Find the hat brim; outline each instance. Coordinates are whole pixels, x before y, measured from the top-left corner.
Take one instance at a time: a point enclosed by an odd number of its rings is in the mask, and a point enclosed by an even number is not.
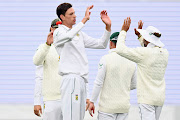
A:
[[[160,39],[155,36],[149,35],[149,33],[145,30],[141,29],[137,29],[137,30],[142,36],[145,40],[152,43],[157,46],[162,47],[166,46],[160,41]]]
[[[58,28],[58,25],[53,25],[55,26],[51,26],[54,28]]]

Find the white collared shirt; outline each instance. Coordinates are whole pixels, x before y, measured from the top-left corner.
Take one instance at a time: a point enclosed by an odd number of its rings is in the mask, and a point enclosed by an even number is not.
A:
[[[54,32],[53,36],[54,40],[54,44],[57,51],[61,58],[59,66],[59,73],[60,75],[71,74],[75,74],[79,75],[84,78],[87,83],[88,81],[88,71],[89,73],[87,54],[86,56],[85,48],[101,49],[105,49],[107,46],[110,36],[111,33],[106,30],[100,39],[96,39],[89,36],[83,32],[79,31],[84,27],[84,24],[81,22],[71,29],[63,25],[60,25]]]

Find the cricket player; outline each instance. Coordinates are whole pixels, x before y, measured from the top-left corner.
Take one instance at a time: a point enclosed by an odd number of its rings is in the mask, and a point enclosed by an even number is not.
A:
[[[58,28],[58,24],[61,24],[61,21],[58,19],[54,19],[51,23],[50,33],[48,34],[47,41],[45,44],[41,44],[35,54],[33,58],[33,61],[36,66],[37,64],[36,71],[36,79],[34,95],[34,113],[38,116],[40,116],[40,112],[42,115],[41,100],[41,95],[43,96],[44,106],[43,120],[63,120],[62,116],[61,107],[61,102],[60,85],[61,77],[58,73],[58,66],[60,58],[53,44],[53,33],[56,28]],[[42,90],[42,94],[41,92]]]
[[[133,62],[123,57],[122,57],[116,53],[116,44],[119,33],[120,32],[116,32],[111,35],[110,40],[110,49],[109,54],[106,55],[102,57],[99,63],[98,71],[96,79],[94,82],[94,85],[89,109],[88,109],[91,116],[92,116],[92,110],[94,114],[95,108],[94,104],[97,100],[100,93],[99,108],[98,115],[98,120],[125,120],[128,118],[128,114],[130,106],[130,90],[135,89],[136,87],[136,64]]]
[[[137,63],[137,94],[139,106],[141,120],[159,120],[159,118],[163,104],[164,104],[165,96],[165,81],[164,76],[168,62],[168,58],[169,54],[167,50],[168,49],[163,48],[164,44],[160,41],[161,33],[158,29],[152,26],[148,26],[144,31],[142,28],[143,24],[142,21],[139,21],[139,27],[137,27],[141,29],[135,29],[135,34],[139,36],[139,38],[140,42],[143,47],[132,48],[128,48],[125,44],[126,33],[129,29],[131,22],[130,16],[129,18],[128,16],[124,21],[120,34],[118,38],[116,52],[120,55],[136,63]]]
[[[59,26],[59,28],[54,31],[54,44],[57,51],[61,58],[59,65],[59,74],[62,76],[61,91],[63,120],[83,120],[85,112],[86,87],[85,84],[88,83],[88,73],[89,73],[87,54],[86,56],[85,48],[101,49],[105,49],[107,46],[108,40],[110,36],[111,32],[111,21],[108,15],[106,10],[101,11],[100,16],[106,27],[104,33],[100,39],[96,39],[89,36],[80,30],[85,26],[85,24],[90,18],[90,11],[93,7],[93,5],[90,6],[86,9],[85,16],[77,25],[73,27],[74,24],[76,24],[76,18],[75,11],[70,3],[61,3],[57,8],[57,16],[61,19],[62,23],[63,24]]]

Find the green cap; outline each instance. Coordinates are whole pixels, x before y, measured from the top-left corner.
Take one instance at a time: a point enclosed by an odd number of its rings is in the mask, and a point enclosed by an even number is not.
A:
[[[110,41],[117,41],[119,33],[120,32],[114,32],[110,37]]]
[[[61,24],[62,23],[59,18],[54,19],[51,23],[51,27],[56,28],[58,28],[58,24]]]

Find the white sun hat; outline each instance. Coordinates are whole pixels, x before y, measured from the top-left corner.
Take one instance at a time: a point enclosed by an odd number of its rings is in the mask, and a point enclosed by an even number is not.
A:
[[[154,33],[158,33],[161,34],[161,32],[156,28],[152,26],[148,26],[146,29],[146,30],[141,29],[137,29],[137,30],[142,36],[145,40],[149,42],[154,44],[155,45],[160,47],[164,47],[165,45],[161,42],[159,37],[155,36]]]

